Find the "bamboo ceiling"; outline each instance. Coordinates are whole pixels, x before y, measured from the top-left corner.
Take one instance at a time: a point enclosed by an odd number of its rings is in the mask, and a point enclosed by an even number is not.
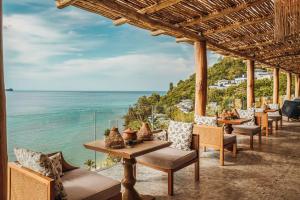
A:
[[[208,44],[209,49],[221,54],[251,59],[268,66],[275,67],[279,67],[283,70],[299,74],[300,70],[300,34],[291,36],[283,42],[276,42],[274,39],[274,4],[273,0],[57,0],[57,8],[63,8],[71,5],[106,17],[112,19],[115,25],[120,25],[128,23],[141,28],[149,30],[153,36],[164,34],[175,37],[177,42],[187,42],[191,43],[198,40],[206,40]]]

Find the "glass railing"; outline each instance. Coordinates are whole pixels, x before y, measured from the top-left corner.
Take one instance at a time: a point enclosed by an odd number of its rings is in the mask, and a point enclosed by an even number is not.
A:
[[[118,159],[107,157],[103,154],[98,153],[85,149],[83,145],[84,143],[98,139],[103,139],[104,137],[105,130],[114,127],[118,127],[122,132],[124,121],[121,114],[119,117],[120,110],[108,110],[95,112],[89,111],[79,111],[54,113],[15,115],[7,116],[8,144],[8,152],[9,160],[11,161],[16,160],[13,151],[14,147],[19,147],[47,153],[62,151],[66,160],[76,166],[99,169],[100,168],[105,168],[115,163]]]

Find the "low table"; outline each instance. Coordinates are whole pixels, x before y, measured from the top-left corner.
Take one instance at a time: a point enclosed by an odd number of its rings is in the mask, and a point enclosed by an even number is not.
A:
[[[151,200],[156,198],[148,195],[141,195],[136,191],[134,187],[136,180],[133,172],[133,168],[136,163],[136,157],[170,146],[172,142],[160,141],[146,141],[142,143],[136,145],[132,148],[114,149],[105,147],[105,142],[102,140],[95,141],[84,144],[85,148],[96,151],[101,152],[120,157],[123,159],[122,163],[124,167],[124,177],[122,180],[122,185],[124,186],[125,190],[122,196],[122,200]]]
[[[220,123],[225,124],[225,133],[230,134],[231,134],[233,130],[232,125],[239,125],[249,121],[251,121],[251,119],[239,118],[241,119],[219,119],[217,120],[219,124]]]

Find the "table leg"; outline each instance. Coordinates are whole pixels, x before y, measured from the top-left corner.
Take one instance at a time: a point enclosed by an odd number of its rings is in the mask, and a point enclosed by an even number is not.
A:
[[[134,171],[133,168],[136,163],[136,159],[135,158],[129,159],[123,158],[124,173],[124,177],[122,181],[122,185],[124,186],[125,190],[122,196],[122,199],[125,200],[154,200],[155,198],[151,196],[145,195],[139,195],[137,191],[135,190],[134,186],[136,182],[136,179],[134,175]]]
[[[224,130],[226,134],[231,134],[233,131],[232,124],[225,124]]]

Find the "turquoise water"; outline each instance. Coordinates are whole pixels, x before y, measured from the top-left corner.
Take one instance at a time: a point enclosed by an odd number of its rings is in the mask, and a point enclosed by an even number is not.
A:
[[[8,152],[9,156],[9,160],[14,160],[13,147],[23,147],[38,151],[46,152],[63,151],[65,158],[75,165],[82,166],[85,160],[95,158],[94,152],[85,149],[82,144],[91,140],[103,138],[104,129],[118,125],[121,130],[123,122],[122,116],[127,112],[129,106],[134,104],[140,96],[153,94],[150,92],[51,92],[15,91],[6,93],[7,99]],[[97,162],[104,158],[102,154],[97,154]]]

